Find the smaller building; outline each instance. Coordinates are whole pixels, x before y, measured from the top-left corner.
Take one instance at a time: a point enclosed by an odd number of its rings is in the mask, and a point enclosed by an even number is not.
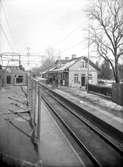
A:
[[[18,67],[20,66],[9,66],[7,67],[2,67],[2,69],[0,69],[0,87],[11,85],[26,85],[27,83],[27,73],[23,70],[25,69]]]

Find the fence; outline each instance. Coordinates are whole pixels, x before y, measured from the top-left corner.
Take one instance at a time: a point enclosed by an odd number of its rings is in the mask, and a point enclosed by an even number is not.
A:
[[[20,160],[6,154],[4,154],[0,152],[0,166],[5,167],[42,167],[43,165],[42,166],[42,161],[41,160],[39,161],[35,164],[32,163],[24,160]]]
[[[31,112],[30,111],[31,115],[31,123],[33,127],[34,131],[34,136],[38,138],[39,140],[40,138],[40,126],[41,110],[41,92],[39,87],[38,80],[35,79],[31,77],[28,77],[27,87],[28,99],[28,105]]]
[[[102,86],[89,84],[88,86],[88,90],[91,91],[101,94],[106,96],[110,96],[111,98],[112,94],[112,88],[110,87]]]
[[[114,83],[112,87],[112,101],[113,101],[118,104],[122,106],[123,106],[123,83],[118,84],[120,83]]]

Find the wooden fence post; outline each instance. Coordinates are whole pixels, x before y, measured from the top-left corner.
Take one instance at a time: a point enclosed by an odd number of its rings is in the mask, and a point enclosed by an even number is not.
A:
[[[38,118],[37,131],[38,137],[40,141],[40,137],[41,123],[41,92],[39,84],[38,85]]]

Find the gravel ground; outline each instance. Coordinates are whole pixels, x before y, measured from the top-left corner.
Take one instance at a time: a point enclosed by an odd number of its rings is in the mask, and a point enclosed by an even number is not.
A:
[[[0,89],[0,152],[7,154],[21,160],[24,160],[29,161],[33,163],[37,162],[38,157],[33,145],[30,138],[32,130],[30,126],[29,127],[29,122],[13,114],[8,112],[8,109],[11,109],[15,111],[20,111],[17,109],[19,108],[15,106],[10,104],[11,102],[16,103],[18,102],[16,102],[9,98],[7,97],[11,97],[23,102],[26,100],[19,86],[11,86],[9,87]],[[4,119],[8,119],[13,122],[15,126],[14,126],[6,120]],[[27,114],[23,116],[26,118],[29,119],[29,117]],[[24,105],[19,103],[18,104],[22,106]],[[20,130],[18,129],[22,129],[22,131]],[[23,132],[24,130],[25,134]]]
[[[105,99],[100,97],[100,96],[92,94],[93,93],[88,93],[84,90],[82,90],[78,88],[79,89],[75,88],[61,87],[59,89],[67,93],[69,93],[74,96],[77,96],[81,101],[85,101],[87,104],[92,106],[92,105],[96,106],[95,105],[100,108],[112,114],[113,114],[118,117],[123,118],[123,106],[121,106],[115,103],[110,100]]]

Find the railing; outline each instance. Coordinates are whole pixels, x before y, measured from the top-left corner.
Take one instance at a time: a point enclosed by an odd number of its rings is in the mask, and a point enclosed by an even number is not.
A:
[[[0,152],[0,166],[4,167],[2,166],[7,167],[43,167],[42,161],[41,160],[34,164],[30,162],[24,160],[20,160],[8,155],[4,154]]]
[[[31,116],[31,121],[34,131],[34,136],[38,138],[39,141],[40,139],[40,125],[41,127],[40,123],[41,119],[40,121],[41,117],[41,92],[39,86],[39,81],[37,79],[30,77],[28,77],[27,89],[28,99],[28,105],[30,110]]]

